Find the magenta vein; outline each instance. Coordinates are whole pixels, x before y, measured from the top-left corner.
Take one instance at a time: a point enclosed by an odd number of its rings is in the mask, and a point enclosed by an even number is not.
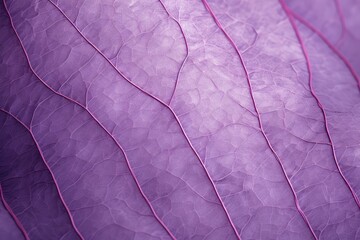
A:
[[[43,154],[36,140],[34,135],[29,127],[27,126],[19,119],[14,115],[8,111],[0,108],[0,112],[1,111],[7,114],[13,118],[25,128],[30,133],[31,137],[35,144],[40,155],[52,178],[54,182],[57,192],[64,207],[66,211],[72,225],[72,226],[79,237],[83,240],[85,240],[84,239],[78,230],[71,215],[70,210],[66,204],[64,199],[60,191],[59,187],[57,183],[54,175],[45,159]]]
[[[341,35],[337,42],[338,43],[340,43],[343,39],[345,36],[345,32],[346,34],[347,29],[344,16],[342,10],[341,5],[339,1],[340,0],[335,0],[335,4],[337,12],[339,16],[341,23],[341,27],[342,27],[341,31]]]
[[[175,21],[179,27],[183,37],[186,49],[186,55],[182,62],[182,63],[177,74],[177,75],[174,88],[171,95],[168,105],[171,105],[171,103],[175,94],[176,88],[177,90],[178,83],[180,76],[182,70],[188,58],[189,54],[189,48],[188,44],[187,39],[179,21],[169,12],[162,0],[159,0],[159,1],[169,17]]]
[[[128,159],[127,155],[122,147],[112,135],[97,119],[87,108],[78,102],[56,91],[47,84],[35,71],[32,66],[28,55],[22,42],[20,37],[17,32],[12,20],[11,16],[7,8],[4,0],[5,7],[9,17],[11,25],[20,43],[22,49],[26,57],[29,66],[34,75],[51,91],[55,94],[62,97],[71,102],[77,105],[88,113],[94,120],[111,138],[122,152],[126,161],[127,166],[142,196],[148,205],[152,212],[154,216],[171,237],[172,239],[176,239],[167,227],[157,215],[153,207],[150,202],[145,195],[136,177]],[[27,127],[35,142],[42,157],[44,162],[48,168],[52,176],[60,197],[64,205],[67,210],[72,223],[75,230],[81,239],[84,239],[78,230],[70,213],[70,211],[66,205],[61,193],[55,177],[47,163],[33,134],[30,128]],[[24,123],[23,126],[27,126]]]
[[[39,145],[38,144],[30,128],[28,127],[15,116],[13,115],[9,112],[3,109],[1,109],[2,111],[7,113],[10,115],[27,129],[36,145],[40,155],[44,163],[52,177],[58,193],[64,207],[67,212],[69,218],[75,231],[79,237],[83,240],[84,239],[79,231],[76,226],[73,219],[69,209],[65,202],[63,198],[56,180],[54,175],[44,157]],[[6,4],[5,0],[3,0],[4,6],[10,21],[11,26],[20,43],[21,47],[24,52],[30,67],[32,71],[34,71],[33,70],[30,64],[29,59],[22,43],[18,34],[15,29],[11,16]]]
[[[146,95],[147,95],[157,101],[164,106],[169,109],[172,114],[176,120],[180,128],[182,133],[186,139],[187,142],[198,159],[204,170],[210,182],[223,209],[226,214],[227,218],[233,229],[235,233],[239,238],[237,231],[223,202],[211,177],[210,176],[208,171],[204,164],[199,155],[190,141],[185,131],[185,130],[176,114],[172,108],[162,100],[146,91],[133,82],[127,77],[106,57],[104,53],[91,42],[79,29],[61,9],[53,2],[50,0],[48,1],[55,6],[58,10],[67,20],[74,28],[84,40],[96,50],[114,69],[121,76],[128,82],[137,89]]]
[[[288,13],[311,30],[312,31],[319,36],[326,45],[340,58],[349,70],[353,77],[357,83],[359,89],[360,91],[360,78],[357,74],[355,70],[351,64],[341,52],[325,37],[322,33],[306,20],[304,19],[288,8]]]
[[[287,16],[295,33],[301,47],[303,53],[306,60],[306,63],[309,74],[309,83],[310,91],[312,95],[315,99],[321,111],[323,116],[326,133],[330,142],[333,156],[337,169],[339,172],[342,178],[349,189],[358,207],[360,208],[360,202],[355,192],[346,178],[343,173],[339,164],[339,162],[337,158],[333,139],[332,139],[329,128],[329,124],[327,118],[326,112],[318,96],[317,96],[313,86],[313,80],[309,56],[299,31],[296,25],[292,16],[292,14],[289,9],[283,1],[284,0],[280,0],[281,5]]]
[[[21,222],[17,217],[16,215],[6,201],[2,190],[1,183],[0,186],[0,192],[1,200],[5,208],[13,219],[15,223],[22,233],[26,240],[30,240],[30,239],[26,231]]]
[[[285,169],[282,162],[280,158],[272,146],[269,139],[265,133],[260,115],[254,96],[251,83],[249,74],[239,50],[235,43],[230,36],[225,30],[206,0],[202,0],[203,3],[206,9],[208,10],[215,22],[234,48],[239,58],[245,73],[247,82],[249,87],[251,97],[255,111],[257,115],[259,126],[268,146],[276,158],[279,164],[289,186],[290,186],[294,199],[296,207],[315,239],[318,239],[312,228],[309,221],[301,208],[299,203],[298,198],[289,178],[286,173]]]

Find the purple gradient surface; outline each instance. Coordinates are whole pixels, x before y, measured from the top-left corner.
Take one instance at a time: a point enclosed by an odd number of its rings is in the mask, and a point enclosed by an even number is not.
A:
[[[265,240],[275,239],[290,240],[360,240],[360,22],[360,2],[356,0],[258,0],[57,0],[3,0],[0,9],[0,239],[63,240],[113,240],[117,239],[154,240],[158,239]]]

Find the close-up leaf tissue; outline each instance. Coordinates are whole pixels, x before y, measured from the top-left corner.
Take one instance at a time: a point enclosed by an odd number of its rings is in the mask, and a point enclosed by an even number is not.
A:
[[[360,0],[1,0],[0,5],[0,240],[360,240]]]

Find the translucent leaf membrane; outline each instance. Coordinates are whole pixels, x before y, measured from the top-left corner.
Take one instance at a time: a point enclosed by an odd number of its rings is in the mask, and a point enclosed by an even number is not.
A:
[[[308,25],[312,26],[323,39],[318,40],[328,42],[332,47],[334,52],[342,56],[344,61],[350,65],[356,75],[357,75],[355,81],[357,81],[360,88],[360,62],[359,58],[360,52],[359,46],[360,36],[359,32],[360,22],[357,12],[358,13],[360,9],[360,2],[356,0],[332,0],[328,1],[324,0],[316,1],[304,0],[306,1],[286,1],[291,10]]]
[[[0,232],[1,236],[5,239],[14,240],[21,240],[25,239],[25,238],[15,221],[4,204],[4,200],[1,200],[0,205],[0,221],[1,223],[0,228]]]
[[[357,140],[351,134],[358,135],[358,126],[351,123],[357,119],[358,115],[352,107],[359,105],[359,93],[352,75],[338,56],[333,52],[318,38],[308,40],[304,35],[305,47],[309,47],[316,57],[310,54],[310,66],[315,89],[315,97],[309,88],[309,75],[303,51],[295,35],[294,31],[282,9],[276,1],[254,7],[255,3],[246,2],[239,4],[229,1],[222,4],[218,1],[209,1],[219,21],[224,27],[239,50],[244,62],[254,94],[254,104],[257,105],[264,131],[275,151],[273,152],[284,165],[285,174],[289,177],[300,206],[299,210],[304,211],[305,217],[316,236],[327,238],[334,235],[335,230],[343,227],[344,231],[336,230],[340,238],[354,238],[358,230],[356,226],[360,221],[357,203],[357,196],[353,196],[349,188],[357,190],[359,181],[357,171],[360,165],[356,159],[354,152],[349,154],[348,165],[340,157],[341,149],[351,147],[346,142],[352,142],[357,146]],[[238,22],[251,25],[257,33],[258,41],[248,49],[241,51],[242,38],[233,33],[232,26],[238,26]],[[334,140],[340,132],[352,132],[346,135],[341,134],[343,140]],[[332,113],[337,104],[343,111],[337,114]],[[262,21],[267,21],[267,28],[262,28]],[[239,9],[254,9],[245,13]],[[316,102],[317,94],[319,94],[320,106]],[[337,160],[342,162],[340,170],[337,165]],[[335,102],[336,97],[340,99],[342,95],[342,101]],[[343,177],[338,171],[345,172]],[[341,93],[335,89],[344,89]],[[346,115],[346,108],[350,115]],[[324,114],[328,116],[324,121]],[[348,212],[355,213],[349,216]],[[327,222],[323,219],[332,219]],[[329,126],[328,132],[325,125]],[[274,9],[273,13],[268,12]],[[331,143],[329,137],[333,139]],[[325,109],[324,113],[321,108]]]
[[[224,208],[217,197],[212,184],[200,162],[191,148],[173,114],[165,105],[127,82],[113,68],[77,31],[53,4],[45,1],[40,5],[31,4],[23,7],[27,14],[39,16],[23,23],[21,6],[12,6],[9,2],[9,11],[16,32],[27,55],[27,69],[31,74],[31,87],[41,87],[39,95],[45,92],[51,95],[36,104],[30,126],[43,154],[55,177],[60,190],[74,218],[75,223],[85,238],[102,239],[116,233],[131,238],[167,238],[173,235],[180,238],[188,238],[206,235],[210,238],[231,238],[234,233]],[[82,68],[85,72],[96,71],[92,78],[81,79],[81,75],[72,81],[74,91],[66,92],[53,78],[47,77],[59,66],[68,70],[63,73],[79,71],[71,52],[86,59],[89,63]],[[68,29],[68,35],[45,38],[40,35],[59,32],[56,27]],[[38,33],[27,36],[21,29],[22,24],[34,24],[34,32]],[[55,57],[59,44],[70,50],[67,44],[71,44],[72,50]],[[29,102],[25,97],[16,99],[19,105]],[[76,89],[83,91],[85,98],[77,98]],[[36,92],[30,88],[26,91],[31,93],[33,98]],[[36,10],[42,14],[37,15],[30,12]],[[19,42],[14,39],[14,43],[19,47]],[[57,79],[62,79],[61,70]],[[47,49],[42,52],[35,49]]]
[[[5,112],[1,111],[1,121],[2,125],[0,137],[0,153],[1,167],[0,176],[1,188],[3,199],[8,206],[8,210],[13,214],[15,219],[26,235],[31,239],[78,239],[75,230],[71,224],[69,216],[59,196],[53,179],[42,159],[34,141],[27,130],[13,117]]]
[[[57,5],[65,12],[71,21],[73,21],[82,33],[100,49],[111,61],[116,66],[133,82],[146,89],[151,93],[167,102],[170,100],[181,64],[186,54],[184,38],[176,22],[168,16],[159,0],[133,1],[109,1],[77,0],[75,1],[57,1]]]
[[[349,182],[350,187],[354,190],[357,198],[360,196],[359,185],[359,175],[360,165],[358,160],[359,146],[359,134],[360,130],[358,124],[354,124],[360,120],[359,104],[360,96],[356,84],[353,80],[351,75],[343,64],[340,59],[330,54],[322,55],[317,54],[322,51],[329,54],[330,50],[326,46],[322,46],[318,44],[320,40],[313,36],[309,36],[308,45],[310,60],[312,63],[314,82],[314,88],[318,95],[326,112],[330,134],[332,138],[335,155],[345,179]],[[358,229],[359,218],[358,207],[353,208],[343,202],[345,193],[343,193],[341,198],[335,199],[333,194],[330,195],[329,202],[333,201],[339,201],[343,216],[338,215],[338,219],[343,219],[344,231],[337,230],[339,225],[337,221],[333,221],[333,227],[330,221],[322,233],[324,239],[331,237],[336,232],[340,239],[356,239]],[[304,35],[309,34],[308,30],[301,26],[300,29]],[[341,193],[339,185],[334,185],[334,192]],[[342,184],[342,190],[349,192],[347,188]],[[326,56],[326,61],[321,60]],[[337,211],[331,214],[335,215]],[[348,214],[352,213],[355,215]]]
[[[355,30],[359,20],[353,12],[350,1],[309,2],[211,0],[73,1],[22,1],[6,0],[1,7],[0,36],[0,185],[4,199],[0,208],[1,232],[10,239],[215,239],[282,239],[286,240],[321,239],[359,239],[360,214],[359,143],[360,97],[357,85],[358,58],[349,49],[359,43]]]

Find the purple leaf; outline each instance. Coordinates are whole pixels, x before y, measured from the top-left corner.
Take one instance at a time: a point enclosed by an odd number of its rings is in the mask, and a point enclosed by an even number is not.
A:
[[[69,1],[52,0],[24,1],[4,0],[0,10],[0,185],[2,201],[0,207],[1,235],[8,239],[232,239],[360,239],[360,103],[359,56],[356,49],[360,42],[357,30],[360,24],[356,11],[360,6],[356,1],[257,1],[215,0]]]

